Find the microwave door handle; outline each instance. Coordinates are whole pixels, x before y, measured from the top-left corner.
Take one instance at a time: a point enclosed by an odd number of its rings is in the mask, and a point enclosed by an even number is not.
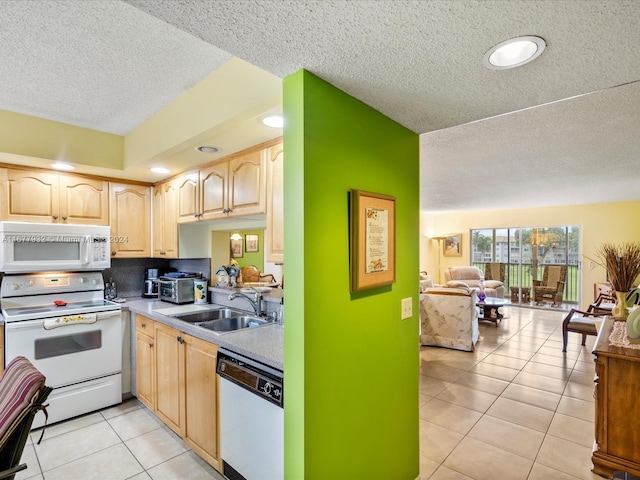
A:
[[[92,237],[88,236],[84,239],[85,250],[84,255],[84,260],[83,264],[87,265],[90,263],[91,243],[91,238]]]

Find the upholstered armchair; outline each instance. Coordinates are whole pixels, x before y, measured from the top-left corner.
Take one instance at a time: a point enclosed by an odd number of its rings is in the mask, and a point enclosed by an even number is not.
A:
[[[465,288],[428,288],[420,297],[420,320],[421,324],[420,343],[424,345],[436,346],[467,351],[473,351],[479,336],[478,321],[477,295],[476,291]]]
[[[420,293],[424,292],[427,288],[433,288],[434,286],[434,282],[432,276],[430,275],[425,271],[421,271],[419,275],[419,277]]]
[[[553,306],[557,306],[562,303],[567,271],[567,265],[544,265],[543,280],[533,280],[534,302],[539,303],[550,300]]]
[[[484,280],[486,297],[504,298],[504,283],[496,280],[485,280],[482,272],[479,268],[472,266],[456,266],[447,268],[444,273],[447,287],[457,288],[456,287],[468,288],[478,291],[480,282]]]

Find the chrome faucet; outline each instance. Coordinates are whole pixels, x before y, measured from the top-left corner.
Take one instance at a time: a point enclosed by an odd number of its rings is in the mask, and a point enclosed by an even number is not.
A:
[[[240,293],[233,293],[228,296],[228,300],[233,300],[239,297],[244,298],[249,301],[254,309],[256,316],[260,316],[262,311],[262,295],[256,290],[251,287],[255,292],[255,298],[253,299],[247,295]]]

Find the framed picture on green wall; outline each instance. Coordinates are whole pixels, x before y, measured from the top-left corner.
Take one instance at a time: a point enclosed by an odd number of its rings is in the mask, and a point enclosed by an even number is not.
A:
[[[259,250],[259,236],[255,234],[249,234],[245,235],[245,251],[248,253],[258,252]]]
[[[242,258],[243,256],[243,242],[242,238],[238,239],[231,239],[230,242],[231,257],[234,258]]]
[[[356,190],[351,190],[350,200],[351,206],[350,218],[351,288],[352,292],[388,285],[395,282],[395,198],[387,195]]]

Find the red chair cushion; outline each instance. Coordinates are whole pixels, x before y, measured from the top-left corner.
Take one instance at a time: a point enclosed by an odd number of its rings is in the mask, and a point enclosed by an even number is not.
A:
[[[20,356],[12,360],[7,366],[0,380],[0,445],[4,444],[23,418],[29,413],[29,407],[33,404],[39,393],[44,388],[46,379],[44,375],[33,366],[29,360]]]

